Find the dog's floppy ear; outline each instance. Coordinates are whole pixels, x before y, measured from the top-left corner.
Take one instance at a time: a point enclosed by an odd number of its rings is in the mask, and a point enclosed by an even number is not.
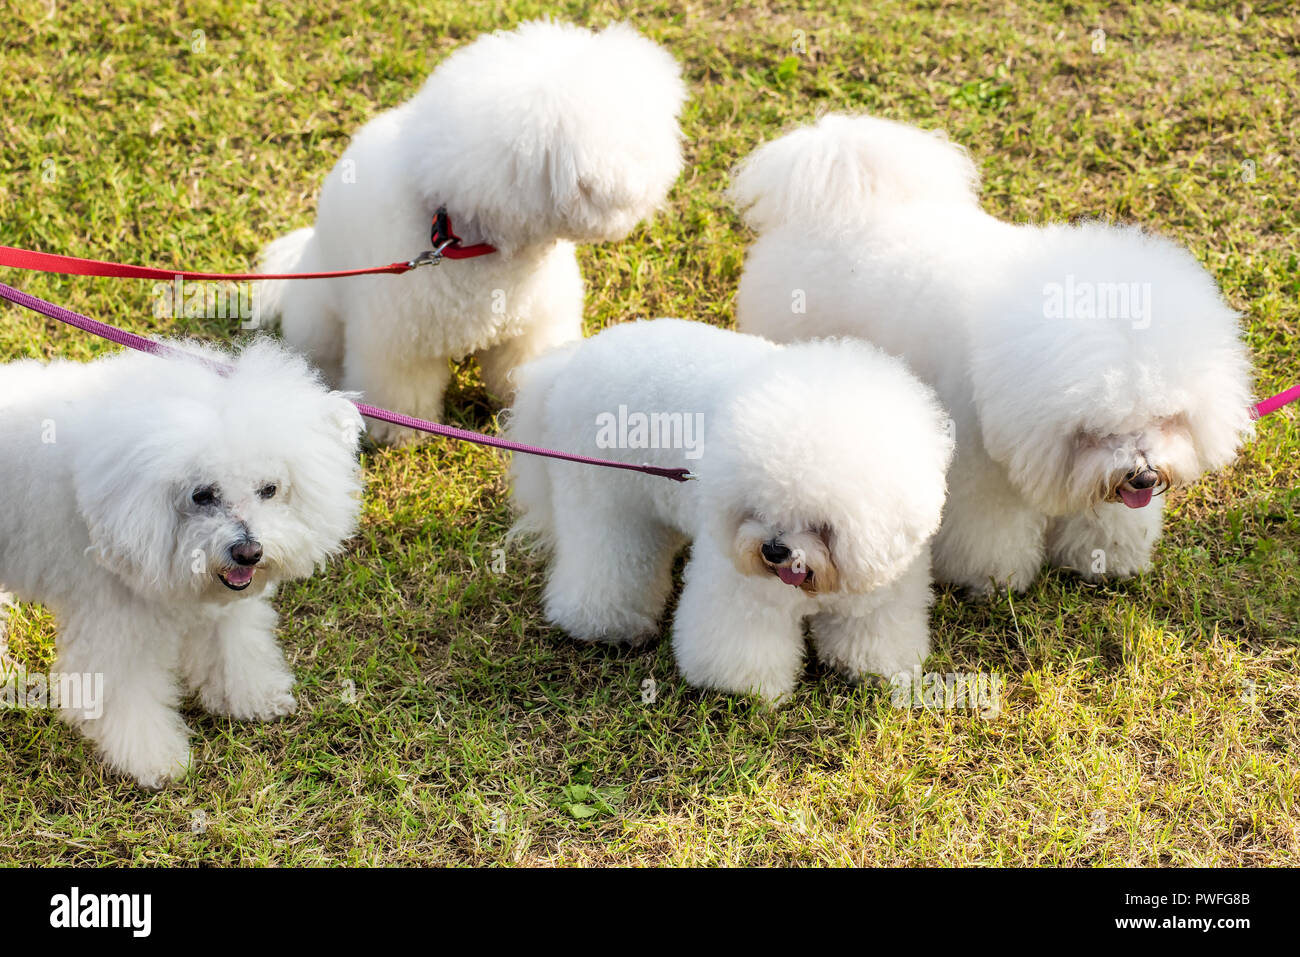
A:
[[[99,564],[118,575],[135,591],[154,591],[172,588],[188,574],[176,552],[178,511],[172,497],[175,490],[167,485],[148,452],[140,457],[123,436],[91,436],[74,465],[74,491],[78,512],[87,525],[91,552]]]
[[[280,557],[281,570],[289,578],[305,577],[341,548],[341,543],[354,533],[361,506],[362,476],[358,454],[365,425],[350,393],[333,392],[326,395],[304,396],[290,427],[294,436],[293,451],[287,462],[293,507],[282,520],[296,522],[299,530],[293,534],[300,547]]]
[[[348,453],[354,456],[359,454],[361,439],[366,430],[365,421],[356,405],[361,398],[359,393],[333,391],[329,396],[330,411],[328,421],[337,439]]]

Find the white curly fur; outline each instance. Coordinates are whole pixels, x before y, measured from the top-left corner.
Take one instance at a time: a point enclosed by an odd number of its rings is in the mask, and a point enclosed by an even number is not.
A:
[[[585,454],[690,469],[699,479],[682,485],[660,478],[516,454],[510,467],[514,502],[521,515],[515,532],[539,539],[552,553],[544,606],[548,620],[580,640],[638,642],[654,634],[670,593],[673,558],[686,542],[693,542],[673,625],[673,642],[682,675],[693,684],[780,699],[794,688],[804,652],[803,623],[808,620],[818,655],[855,679],[869,673],[891,676],[920,664],[928,654],[929,540],[939,524],[952,445],[936,398],[898,362],[863,342],[830,340],[787,346],[693,322],[661,319],[622,324],[547,355],[519,370],[520,387],[506,429],[512,438]],[[600,415],[616,415],[620,405],[633,412],[702,415],[704,440],[693,448],[601,448]],[[770,562],[762,555],[763,543],[795,549],[813,577],[799,581],[794,553]]]
[[[1003,223],[979,209],[976,170],[964,150],[933,134],[877,118],[833,115],[757,149],[737,170],[731,194],[760,235],[749,252],[738,295],[738,328],[780,341],[828,335],[861,335],[906,361],[935,390],[955,419],[958,446],[944,523],[934,545],[935,576],[982,594],[1004,584],[1021,591],[1036,578],[1045,559],[1092,579],[1144,572],[1160,532],[1163,500],[1133,486],[1157,473],[1162,484],[1180,486],[1228,463],[1251,432],[1249,362],[1237,322],[1210,276],[1185,249],[1137,228],[1096,223],[1038,226]],[[1084,291],[1094,298],[1093,318],[1085,318]],[[1134,294],[1126,309],[1121,292]]]
[[[103,676],[102,715],[93,719],[68,708],[62,714],[96,743],[110,766],[152,788],[182,774],[189,765],[188,731],[177,709],[184,688],[194,691],[207,711],[243,719],[268,719],[294,711],[293,678],[274,639],[276,616],[269,602],[278,581],[307,577],[354,531],[361,489],[357,452],[363,423],[348,396],[327,391],[303,359],[270,340],[255,340],[233,356],[186,340],[168,343],[208,362],[123,352],[91,363],[22,361],[0,366],[0,582],[21,600],[42,602],[56,615],[58,672]],[[246,563],[255,557],[254,542],[262,549],[256,565],[240,565],[231,550],[240,545]]]
[[[331,381],[365,394],[369,402],[439,420],[451,361],[476,355],[490,390],[508,400],[511,370],[553,345],[582,336],[583,288],[573,244],[620,239],[661,204],[682,167],[678,116],[686,95],[678,65],[668,53],[623,23],[596,32],[559,22],[534,21],[513,31],[486,34],[442,61],[413,100],[378,116],[360,131],[322,186],[315,227],[296,231],[267,246],[262,267],[269,272],[323,271],[405,260],[428,247],[431,214],[445,204],[456,232],[468,243],[489,242],[497,254],[423,267],[405,275],[263,283],[255,299],[259,317],[280,318],[285,339],[311,357]],[[382,442],[415,441],[419,433],[375,422],[371,432]]]

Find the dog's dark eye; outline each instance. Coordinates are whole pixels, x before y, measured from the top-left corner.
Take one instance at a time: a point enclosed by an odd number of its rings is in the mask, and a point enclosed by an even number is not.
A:
[[[218,500],[218,495],[215,486],[205,486],[194,490],[191,496],[192,503],[201,506],[210,506],[215,504]]]
[[[276,484],[272,483],[273,484],[268,484],[259,489],[258,494],[261,499],[266,500],[273,498],[278,490]]]

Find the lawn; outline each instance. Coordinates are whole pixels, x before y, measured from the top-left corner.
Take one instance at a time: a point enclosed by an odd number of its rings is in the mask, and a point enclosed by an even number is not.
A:
[[[677,677],[667,640],[636,651],[575,646],[539,618],[540,563],[506,546],[504,458],[488,449],[443,443],[367,455],[364,527],[329,571],[281,592],[282,637],[301,684],[294,718],[263,727],[187,712],[195,732],[195,770],[184,783],[150,794],[104,772],[88,744],[46,712],[0,712],[0,863],[321,865],[504,864],[1272,865],[1300,863],[1300,652],[1300,418],[1294,408],[1268,418],[1234,466],[1172,496],[1154,573],[1141,580],[1092,588],[1065,574],[1048,574],[1025,596],[976,604],[942,591],[934,610],[932,671],[994,673],[1005,683],[997,712],[895,708],[886,689],[852,686],[814,666],[785,708],[688,689]],[[210,271],[244,269],[265,241],[311,221],[318,184],[361,122],[408,97],[443,56],[478,33],[546,13],[597,26],[627,16],[683,63],[692,94],[683,119],[688,164],[662,213],[622,243],[582,249],[589,332],[632,317],[674,315],[727,326],[748,237],[723,197],[730,167],[758,143],[830,109],[864,110],[949,131],[981,164],[986,208],[1004,218],[1038,221],[1099,216],[1147,224],[1187,244],[1243,315],[1263,397],[1300,377],[1296,103],[1300,25],[1290,4],[898,3],[476,3],[382,0],[288,4],[222,1],[49,3],[4,4],[10,27],[0,39],[0,244]],[[4,282],[139,332],[170,331],[229,341],[242,333],[228,320],[155,320],[149,282],[35,276],[2,270]],[[0,311],[0,357],[90,357],[114,347],[8,307]],[[9,616],[10,655],[35,669],[52,664],[52,622],[41,609],[24,605]],[[473,366],[461,368],[447,406],[453,424],[494,430],[494,409]]]

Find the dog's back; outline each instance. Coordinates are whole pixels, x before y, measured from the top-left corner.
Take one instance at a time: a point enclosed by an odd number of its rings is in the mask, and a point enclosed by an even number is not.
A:
[[[966,323],[970,303],[994,283],[1020,241],[1017,229],[983,213],[978,202],[978,172],[963,148],[934,133],[874,117],[832,115],[760,147],[738,167],[730,194],[748,225],[760,234],[748,253],[737,295],[737,328],[781,342],[843,334],[865,338],[894,355],[905,357],[915,372],[953,406],[966,402]]]
[[[748,363],[775,350],[773,344],[755,337],[741,336],[703,323],[667,318],[618,324],[589,339],[556,349],[518,370],[519,389],[508,419],[508,436],[515,441],[638,464],[692,468],[703,451],[703,429]],[[567,499],[575,490],[586,496],[593,516],[597,503],[613,514],[622,509],[649,510],[668,525],[690,524],[677,510],[690,507],[679,496],[680,486],[661,478],[621,473],[516,454],[511,465],[512,499],[521,516],[512,533],[548,542],[555,524],[553,482],[564,481]]]
[[[814,125],[801,128],[759,147],[737,168],[729,194],[750,227],[762,234],[790,224],[806,224],[821,231],[866,222],[899,207],[923,203],[958,208],[978,208],[978,172],[964,149],[938,134],[876,117],[829,114]]]

